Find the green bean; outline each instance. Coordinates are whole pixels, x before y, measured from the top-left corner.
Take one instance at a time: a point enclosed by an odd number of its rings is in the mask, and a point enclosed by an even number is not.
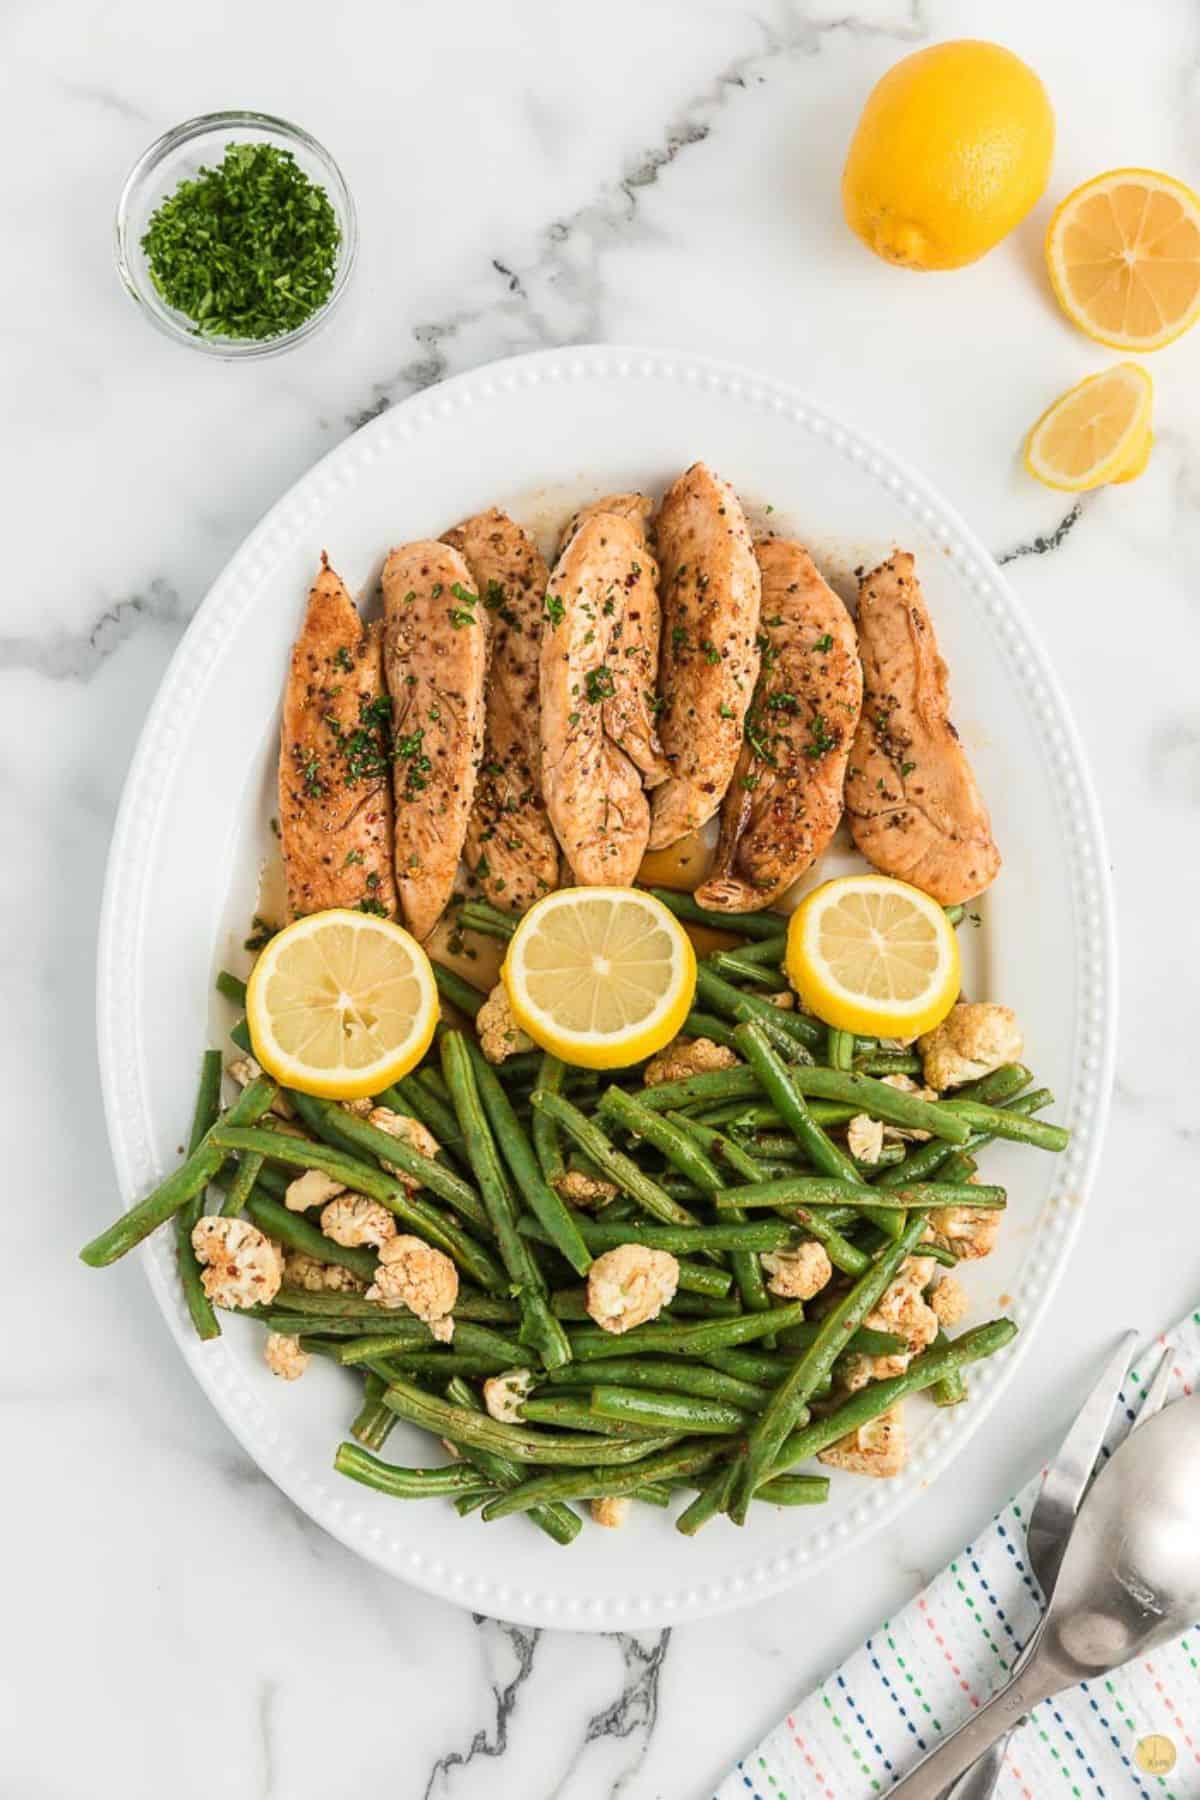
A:
[[[687,1536],[695,1535],[711,1518],[727,1509],[738,1470],[735,1461],[720,1464],[709,1472],[696,1497],[676,1520],[676,1530]]]
[[[828,1478],[783,1475],[771,1478],[756,1490],[755,1499],[777,1505],[799,1505],[822,1504],[827,1502],[830,1484]]]
[[[900,1184],[915,1180],[941,1179],[956,1154],[955,1147],[938,1140],[912,1146],[900,1163],[883,1174],[875,1185],[882,1187]],[[1039,1089],[1032,1093],[1004,1101],[1004,1110],[1024,1118],[1054,1102],[1049,1089]],[[961,1149],[968,1154],[995,1141],[995,1134],[990,1132],[973,1132]],[[952,1175],[950,1179],[965,1179],[965,1175]]]
[[[429,1130],[443,1149],[460,1154],[463,1150],[463,1141],[452,1108],[413,1074],[402,1078],[377,1096],[377,1103],[398,1113],[414,1117]]]
[[[727,1167],[749,1179],[756,1179],[762,1172],[754,1158],[732,1140],[713,1129],[688,1118],[684,1113],[666,1114],[678,1130],[698,1144],[718,1170]],[[751,1311],[766,1311],[771,1303],[761,1264],[756,1254],[741,1250],[734,1254],[733,1269],[744,1305]],[[736,1222],[739,1217],[735,1212],[733,1216]]]
[[[597,1360],[616,1355],[635,1355],[643,1352],[683,1356],[694,1360],[703,1359],[710,1350],[756,1340],[801,1321],[803,1317],[803,1302],[795,1302],[776,1307],[766,1314],[745,1314],[739,1317],[696,1324],[653,1323],[633,1328],[621,1334],[614,1334],[599,1328],[584,1328],[572,1333],[572,1348],[578,1360]]]
[[[698,1220],[694,1214],[671,1198],[659,1184],[641,1170],[633,1159],[613,1147],[601,1128],[561,1095],[545,1090],[535,1090],[532,1097],[534,1113],[543,1112],[559,1124],[609,1180],[613,1182],[654,1217],[665,1223],[686,1226],[698,1225]]]
[[[409,1229],[443,1251],[484,1288],[492,1292],[506,1292],[507,1280],[488,1250],[430,1204],[410,1192],[403,1183],[325,1143],[311,1143],[291,1136],[262,1130],[232,1129],[226,1123],[216,1128],[213,1139],[228,1149],[257,1152],[294,1167],[319,1169],[355,1192],[377,1200],[395,1214]],[[312,1251],[327,1261],[339,1260],[326,1252]],[[327,1247],[330,1241],[317,1235]]]
[[[242,1018],[230,1029],[229,1036],[232,1043],[246,1055],[253,1056],[253,1047],[246,1019]]]
[[[855,1060],[855,1038],[853,1032],[832,1027],[828,1028],[827,1060],[831,1068],[849,1072],[853,1068]]]
[[[930,1397],[939,1408],[961,1404],[970,1397],[967,1382],[960,1366],[954,1366],[945,1377],[933,1385],[930,1391]],[[943,1328],[939,1328],[934,1344],[935,1349],[940,1351],[948,1348],[953,1343]]]
[[[340,1351],[341,1340],[350,1341],[367,1335],[378,1345],[385,1338],[392,1340],[401,1334],[412,1348],[422,1347],[426,1341],[414,1332],[409,1336],[398,1315],[394,1313],[389,1324],[380,1324],[373,1321],[330,1318],[290,1310],[273,1304],[242,1309],[226,1308],[261,1324],[268,1330],[288,1335],[319,1337],[330,1345],[331,1353]]]
[[[907,1340],[900,1335],[860,1324],[844,1347],[858,1354],[877,1356],[899,1355],[908,1349]],[[809,1348],[819,1333],[820,1322],[806,1320],[803,1324],[791,1328],[780,1337],[781,1349],[802,1353]],[[925,1246],[921,1245],[921,1254],[925,1255]]]
[[[777,1043],[790,1042],[793,1055],[811,1062],[811,1052],[825,1042],[826,1029],[800,1013],[775,1006],[768,1001],[734,986],[701,962],[697,967],[696,993],[709,1007],[722,1015],[745,1023],[755,1022]]]
[[[499,912],[482,902],[466,901],[459,907],[458,922],[462,928],[506,941],[510,940],[516,929],[517,920]]]
[[[435,1351],[418,1351],[406,1350],[382,1355],[372,1366],[381,1372],[386,1371],[390,1379],[438,1380],[450,1376],[468,1376],[479,1380],[502,1374],[511,1366],[511,1360],[498,1357],[439,1349]]]
[[[720,1224],[709,1226],[684,1227],[651,1225],[636,1221],[610,1223],[602,1218],[580,1218],[580,1230],[589,1248],[597,1253],[629,1243],[666,1251],[676,1256],[686,1256],[696,1249],[756,1253],[793,1247],[801,1241],[802,1233],[784,1221],[765,1220],[748,1224]],[[529,1220],[522,1220],[521,1231],[544,1242],[544,1237]],[[708,1273],[719,1278],[724,1271],[712,1269]]]
[[[601,1375],[606,1387],[619,1386],[677,1392],[723,1401],[748,1411],[759,1410],[768,1397],[768,1387],[730,1375],[708,1366],[664,1359],[658,1360],[630,1357],[605,1359],[601,1371],[574,1363],[547,1375],[546,1380],[554,1388],[591,1388]],[[771,1385],[778,1379],[778,1372],[771,1376]]]
[[[364,1247],[348,1247],[336,1244],[300,1213],[292,1212],[271,1196],[257,1192],[248,1199],[245,1209],[247,1215],[258,1228],[290,1250],[345,1267],[362,1280],[373,1281],[377,1262],[376,1252]]]
[[[544,1176],[533,1149],[494,1070],[478,1048],[464,1039],[473,1069],[477,1090],[502,1158],[507,1165],[526,1205],[549,1235],[555,1247],[578,1275],[585,1276],[593,1261],[569,1208]]]
[[[898,1184],[885,1189],[865,1187],[857,1182],[822,1176],[791,1175],[787,1178],[738,1186],[714,1195],[713,1203],[718,1212],[739,1209],[811,1207],[838,1204],[861,1208],[865,1214],[882,1207],[902,1210],[913,1207],[958,1206],[998,1210],[1006,1206],[1006,1193],[1003,1187],[942,1182]]]
[[[644,1105],[641,1099],[614,1085],[607,1088],[601,1096],[597,1108],[600,1115],[634,1136],[643,1138],[661,1152],[674,1167],[702,1191],[713,1193],[725,1186],[725,1178],[696,1143],[667,1116],[656,1113]]]
[[[567,1172],[558,1125],[548,1113],[534,1109],[531,1124],[531,1135],[534,1149],[545,1180],[555,1191]],[[547,1051],[543,1056],[537,1084],[538,1090],[557,1094],[561,1093],[565,1071],[565,1063]]]
[[[245,982],[229,971],[221,969],[215,980],[215,990],[239,1007],[244,1011],[247,991]]]
[[[924,1130],[955,1144],[963,1144],[970,1133],[955,1114],[948,1111],[948,1103],[928,1101],[869,1076],[820,1068],[799,1068],[788,1072],[793,1085],[805,1098],[813,1096],[857,1105],[859,1111],[903,1128]]]
[[[1016,1062],[1002,1065],[981,1078],[963,1084],[956,1089],[952,1097],[960,1099],[969,1099],[993,1106],[1003,1105],[1015,1097],[1028,1087],[1033,1078],[1032,1073],[1025,1065]]]
[[[772,1472],[779,1475],[874,1419],[911,1393],[929,1388],[970,1363],[988,1357],[1006,1346],[1018,1332],[1015,1322],[1002,1317],[964,1333],[943,1349],[933,1348],[916,1357],[902,1375],[869,1384],[830,1413],[785,1438],[772,1462]]]
[[[682,1029],[683,1034],[693,1039],[705,1038],[712,1042],[731,1048],[733,1047],[733,1027],[712,1013],[694,1010],[686,1016]]]
[[[385,1384],[376,1373],[369,1372],[366,1378],[363,1402],[350,1427],[352,1436],[368,1450],[377,1451],[381,1449],[397,1422],[396,1416],[383,1405],[381,1399]]]
[[[694,900],[692,894],[653,886],[649,891],[679,919],[685,922],[705,925],[715,930],[756,940],[786,936],[788,921],[786,916],[773,912],[735,913],[727,914],[706,909]]]
[[[735,1100],[691,1114],[707,1125],[728,1126],[737,1132],[776,1131],[784,1124],[781,1116],[773,1106],[760,1102]],[[819,1124],[828,1128],[846,1124],[861,1110],[854,1106],[813,1099],[808,1103],[810,1115]]]
[[[927,1213],[911,1213],[900,1236],[883,1251],[853,1286],[822,1319],[816,1338],[773,1392],[768,1406],[751,1430],[729,1508],[736,1523],[744,1523],[757,1484],[773,1466],[783,1442],[793,1428],[795,1411],[810,1400],[819,1381],[829,1373],[851,1334],[860,1326],[927,1229]]]
[[[966,914],[966,906],[961,903],[953,903],[942,908],[949,923],[955,927],[959,925]]]
[[[734,982],[745,982],[779,991],[786,987],[786,982],[777,966],[772,968],[742,957],[737,951],[716,951],[704,958],[705,967]]]
[[[761,1100],[761,1089],[753,1070],[743,1063],[731,1068],[706,1071],[648,1088],[642,1096],[643,1101],[653,1109],[668,1112],[696,1106],[711,1107],[735,1100],[744,1104]]]
[[[343,1441],[336,1452],[334,1466],[337,1472],[393,1498],[416,1499],[467,1492],[476,1492],[488,1486],[487,1479],[475,1469],[460,1462],[437,1468],[402,1468],[382,1461],[358,1445]]]
[[[403,1139],[395,1137],[333,1102],[286,1090],[302,1122],[325,1141],[352,1156],[389,1162],[399,1171],[432,1192],[478,1229],[489,1230],[490,1219],[477,1191],[452,1170],[416,1150]]]
[[[478,1447],[511,1458],[514,1462],[588,1467],[632,1463],[652,1454],[656,1448],[666,1449],[671,1440],[665,1437],[625,1440],[586,1436],[581,1433],[552,1433],[503,1423],[432,1396],[410,1383],[397,1381],[390,1384],[383,1399],[396,1414],[456,1443]]]
[[[474,1446],[461,1445],[460,1454],[489,1477],[500,1491],[507,1491],[518,1486],[526,1479],[521,1467],[506,1456],[495,1454]],[[550,1504],[530,1509],[525,1516],[554,1541],[562,1545],[571,1543],[582,1528],[582,1519],[569,1507],[562,1504]],[[450,1403],[481,1414],[484,1409],[476,1393],[464,1380],[453,1379],[447,1384],[446,1395]]]
[[[201,1268],[191,1241],[191,1232],[204,1211],[205,1191],[202,1187],[175,1215],[177,1265],[184,1297],[197,1336],[205,1342],[220,1335],[220,1326],[202,1283]],[[220,1051],[210,1049],[203,1053],[201,1073],[187,1148],[189,1157],[196,1153],[219,1116],[222,1073],[222,1060]]]
[[[484,1326],[455,1319],[454,1334],[450,1341],[454,1350],[473,1355],[485,1355],[499,1361],[501,1367],[510,1367],[523,1361],[523,1351],[519,1342],[501,1335]],[[390,1354],[387,1338],[378,1334],[370,1334],[353,1340],[342,1348],[338,1359],[346,1364],[367,1363],[377,1354]],[[438,1343],[431,1329],[421,1321],[414,1319],[410,1327],[408,1320],[403,1320],[403,1333],[417,1330],[416,1346],[427,1347]]]
[[[947,1183],[963,1184],[968,1183],[979,1168],[975,1158],[960,1151],[954,1151],[947,1159],[938,1173],[938,1184]]]
[[[520,1405],[521,1419],[530,1423],[560,1426],[568,1430],[589,1431],[600,1435],[629,1439],[660,1438],[666,1433],[679,1432],[671,1423],[649,1428],[636,1420],[616,1419],[596,1415],[589,1401],[576,1396],[558,1394],[544,1398],[531,1398]]]
[[[1060,1126],[1017,1114],[1012,1109],[996,1108],[971,1100],[951,1099],[941,1103],[941,1109],[960,1119],[967,1128],[968,1138],[972,1130],[992,1133],[995,1137],[1025,1143],[1049,1152],[1062,1152],[1070,1141],[1070,1131]]]
[[[749,1416],[746,1411],[725,1401],[668,1391],[643,1390],[604,1384],[591,1389],[590,1405],[584,1412],[662,1432],[714,1435],[727,1435],[744,1430]]]
[[[635,1494],[640,1487],[663,1478],[695,1473],[707,1467],[721,1452],[710,1443],[685,1444],[666,1449],[660,1454],[649,1457],[635,1469],[611,1474],[595,1469],[577,1471],[529,1480],[499,1499],[488,1503],[483,1510],[484,1520],[492,1520],[527,1510],[536,1505],[576,1498],[616,1497]]]
[[[921,1059],[914,1051],[877,1051],[856,1055],[848,1063],[834,1063],[831,1056],[830,1065],[877,1077],[896,1074],[915,1076],[920,1074],[922,1069]]]
[[[570,1359],[571,1351],[564,1331],[550,1310],[545,1282],[527,1241],[518,1231],[516,1206],[481,1101],[467,1040],[458,1032],[447,1032],[440,1041],[442,1068],[466,1143],[468,1154],[510,1282],[521,1309],[520,1341],[536,1349],[546,1367],[556,1367]]]
[[[271,1304],[278,1309],[307,1315],[316,1320],[328,1319],[353,1325],[357,1329],[366,1330],[374,1321],[391,1328],[397,1322],[397,1311],[376,1300],[368,1300],[363,1294],[344,1291],[311,1290],[281,1286]],[[461,1294],[455,1313],[463,1302]],[[314,1323],[310,1329],[323,1329]]]
[[[433,960],[431,965],[435,981],[440,995],[454,1006],[458,1012],[473,1020],[483,1006],[486,996],[456,972]]]
[[[202,1195],[224,1164],[228,1150],[216,1142],[219,1126],[214,1126],[191,1155],[168,1177],[79,1252],[80,1259],[90,1267],[105,1267],[118,1260],[197,1195]],[[252,1121],[262,1117],[276,1097],[275,1083],[261,1076],[246,1087],[225,1116],[225,1120]]]

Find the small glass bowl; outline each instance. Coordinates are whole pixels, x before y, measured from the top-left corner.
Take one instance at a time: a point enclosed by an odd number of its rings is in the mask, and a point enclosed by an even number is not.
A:
[[[274,356],[306,340],[325,322],[349,283],[357,252],[357,221],[352,197],[338,166],[325,148],[308,133],[282,119],[250,111],[226,111],[199,116],[176,127],[151,144],[132,168],[121,192],[115,219],[116,262],[123,285],[147,319],[170,338],[203,352],[229,361]],[[229,142],[267,143],[291,152],[304,172],[323,187],[334,210],[341,235],[333,286],[325,304],[296,328],[264,340],[197,334],[190,319],[166,303],[154,285],[141,241],[155,210],[185,180],[195,176],[202,165],[212,168],[220,163]]]

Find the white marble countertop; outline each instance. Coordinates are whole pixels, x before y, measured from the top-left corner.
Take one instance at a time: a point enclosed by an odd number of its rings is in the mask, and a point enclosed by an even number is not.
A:
[[[1039,270],[1048,200],[994,256],[959,275],[918,278],[879,265],[843,229],[836,181],[851,122],[877,74],[916,43],[953,35],[1000,36],[1046,80],[1060,123],[1052,197],[1100,168],[1136,162],[1200,178],[1198,18],[1189,0],[1051,8],[1042,1],[766,0],[759,6],[616,0],[604,8],[466,0],[309,8],[267,0],[193,8],[51,0],[3,9],[6,276],[0,308],[7,597],[0,626],[0,935],[7,1104],[3,1514],[6,1563],[0,1672],[0,1791],[16,1800],[301,1799],[365,1792],[440,1800],[701,1796],[784,1708],[945,1561],[1041,1458],[1081,1394],[1103,1336],[1129,1322],[1150,1334],[1198,1299],[1196,1096],[1199,750],[1200,334],[1150,360],[1158,391],[1156,452],[1142,480],[1073,505],[1025,478],[1015,455],[1027,425],[1062,386],[1111,360],[1059,316]],[[783,375],[926,470],[998,554],[1052,650],[1090,753],[1109,829],[1122,932],[1123,1022],[1109,1149],[1071,1272],[1022,1378],[946,1479],[830,1578],[735,1616],[642,1637],[576,1638],[479,1621],[379,1576],[310,1524],[248,1462],[179,1362],[135,1262],[101,1279],[76,1263],[75,1249],[117,1205],[97,1086],[93,1032],[94,942],[104,860],[121,785],[149,699],[187,620],[238,541],[292,479],[365,418],[442,375],[527,347],[596,339],[701,348]],[[333,148],[360,203],[362,262],[343,311],[310,345],[280,360],[234,367],[191,355],[149,331],[120,291],[111,262],[110,213],[127,165],[160,130],[198,111],[245,104],[300,120]]]

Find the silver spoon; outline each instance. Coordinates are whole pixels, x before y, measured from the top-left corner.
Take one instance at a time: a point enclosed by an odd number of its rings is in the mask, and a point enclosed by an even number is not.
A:
[[[1052,1695],[1103,1674],[1183,1632],[1200,1617],[1200,1399],[1199,1395],[1172,1404],[1128,1437],[1096,1479],[1081,1506],[1062,1563],[1053,1598],[1036,1638],[1013,1680],[892,1790],[889,1800],[933,1800],[1026,1713]]]

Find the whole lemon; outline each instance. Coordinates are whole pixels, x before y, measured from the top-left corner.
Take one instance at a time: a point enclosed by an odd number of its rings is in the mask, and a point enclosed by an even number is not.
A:
[[[1054,141],[1054,115],[1041,80],[1020,58],[1000,45],[980,40],[956,40],[935,45],[901,60],[882,77],[868,98],[850,146],[842,182],[844,214],[853,231],[880,257],[909,269],[938,270],[963,266],[985,254],[1025,217],[1044,190],[1050,170]]]

